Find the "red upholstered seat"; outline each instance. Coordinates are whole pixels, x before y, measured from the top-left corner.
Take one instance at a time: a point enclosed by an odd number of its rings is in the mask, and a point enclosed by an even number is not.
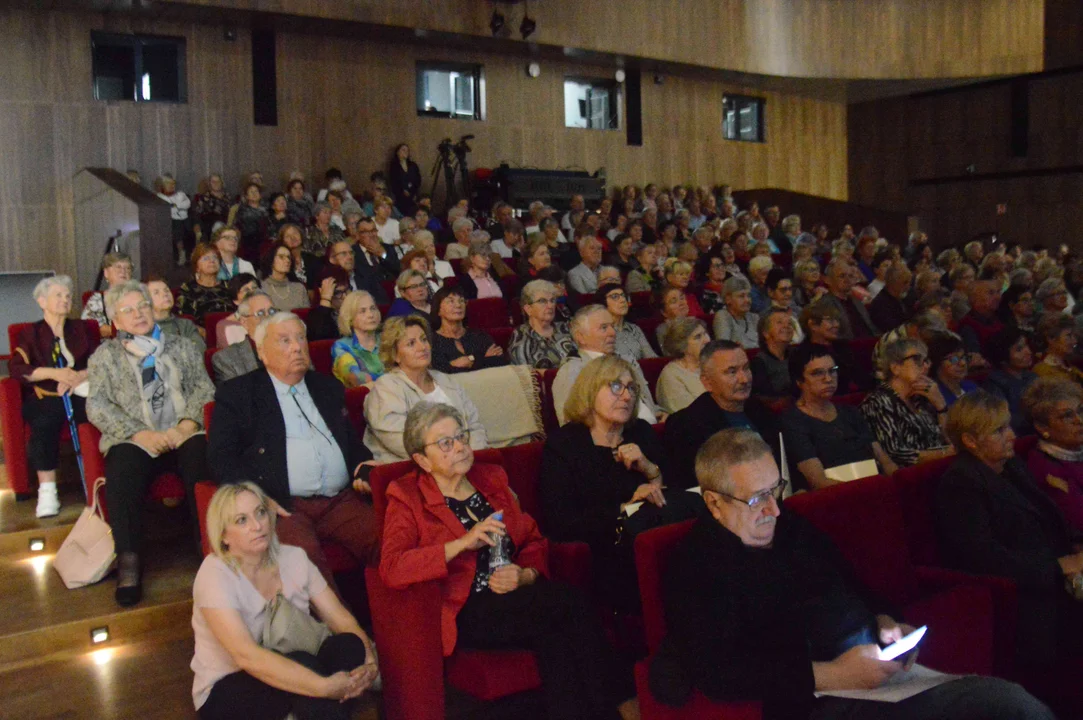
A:
[[[522,279],[517,275],[508,275],[499,279],[499,283],[504,297],[509,300],[514,299],[518,300],[522,285]]]
[[[500,327],[509,327],[511,323],[506,299],[502,298],[489,298],[470,300],[467,304],[466,313],[468,324],[472,327],[482,329]]]
[[[853,393],[848,393],[835,396],[833,400],[836,405],[845,405],[853,407],[858,407],[864,400],[868,393],[860,392],[855,392]]]
[[[852,339],[849,343],[849,348],[851,352],[853,362],[861,374],[867,377],[875,377],[875,372],[873,354],[876,345],[879,340],[879,336]],[[845,392],[848,388],[840,388],[840,390]]]
[[[556,415],[552,392],[553,383],[558,372],[556,368],[535,371],[539,373],[539,386],[543,428],[548,435],[559,428],[559,422]]]
[[[381,280],[380,283],[386,294],[388,298],[396,298],[396,280]]]
[[[206,314],[203,320],[206,331],[206,346],[208,349],[217,347],[217,341],[216,330],[219,323],[234,313],[218,312]]]
[[[655,314],[639,319],[635,323],[642,330],[648,341],[657,354],[662,353],[657,337],[657,328],[666,320],[661,315]]]
[[[638,362],[649,387],[652,397],[657,397],[657,384],[661,373],[665,367],[673,359],[665,357],[657,358],[642,358]]]
[[[673,549],[691,530],[694,520],[660,527],[638,535],[635,541],[635,556],[643,613],[643,624],[648,651],[652,654],[656,652],[666,633],[665,613],[662,598],[662,584],[667,560]],[[712,701],[698,691],[694,691],[686,704],[677,708],[662,704],[651,694],[648,683],[649,658],[636,664],[635,676],[642,720],[758,720],[762,717],[758,703],[720,703]]]
[[[345,392],[345,404],[349,417],[360,437],[363,437],[367,425],[364,413],[364,403],[370,391],[369,387],[359,387],[355,388],[347,388]]]
[[[99,450],[101,434],[91,423],[82,423],[77,428],[83,456],[85,474],[88,485],[92,485],[97,478],[106,477],[104,457]],[[173,473],[164,473],[159,475],[152,481],[147,494],[150,499],[171,507],[183,501],[185,497],[184,483],[180,477]],[[107,518],[108,516],[108,506],[103,493],[100,503]]]
[[[332,365],[331,348],[336,340],[319,340],[309,342],[309,352],[313,367],[317,373],[332,375]]]
[[[211,347],[207,347],[204,352],[204,362],[206,371],[212,382],[215,381],[215,374],[213,364],[213,357],[216,352],[218,352],[219,348]]]
[[[643,314],[651,312],[652,293],[648,291],[630,293],[630,310],[636,313]]]
[[[493,339],[495,343],[505,350],[506,353],[515,329],[514,327],[493,327],[485,330]]]
[[[299,308],[292,311],[298,318],[307,323],[307,318],[312,308]]]

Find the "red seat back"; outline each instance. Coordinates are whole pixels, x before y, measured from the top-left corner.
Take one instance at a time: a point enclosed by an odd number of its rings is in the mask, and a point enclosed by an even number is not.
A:
[[[209,313],[204,316],[204,324],[206,331],[206,346],[209,348],[217,347],[217,341],[216,330],[219,323],[234,313],[218,312]]]
[[[553,432],[559,428],[559,423],[555,410],[552,391],[553,385],[558,369],[553,368],[537,371],[539,375],[539,386],[543,427],[547,434]]]
[[[512,336],[516,328],[509,327],[494,328],[486,328],[486,332],[492,337],[494,342],[506,351],[507,351]]]
[[[332,365],[331,348],[335,341],[333,340],[320,340],[309,342],[309,352],[313,367],[319,373],[328,375],[332,375]]]
[[[686,536],[695,522],[690,520],[656,528],[640,534],[636,537],[634,545],[637,573],[642,604],[645,639],[648,651],[652,653],[658,648],[666,634],[665,612],[662,599],[662,583],[668,559],[674,547]]]
[[[642,318],[635,322],[643,332],[651,346],[657,353],[661,354],[661,348],[657,338],[657,328],[666,320],[660,315],[655,314]]]
[[[518,299],[522,284],[521,278],[517,275],[508,275],[498,280],[505,299]]]
[[[671,362],[671,358],[662,357],[658,358],[642,358],[638,362],[649,387],[652,397],[657,397],[657,383],[663,369]]]
[[[875,372],[873,354],[876,345],[879,340],[879,336],[856,338],[849,342],[849,348],[851,352],[851,359],[862,375],[869,377],[875,377]],[[882,329],[886,332],[891,329]],[[840,388],[842,391],[846,388]]]
[[[868,393],[860,392],[855,392],[835,396],[832,401],[838,405],[844,405],[854,407],[859,407],[866,397]]]
[[[204,352],[204,361],[206,372],[213,382],[215,379],[215,374],[213,366],[213,357],[216,352],[218,352],[219,348],[213,347],[207,347]]]
[[[396,280],[381,280],[380,283],[382,287],[386,293],[388,298],[392,298],[392,299],[396,297]]]
[[[310,312],[312,308],[299,308],[292,311],[298,318],[307,323],[307,319]]]
[[[359,436],[363,437],[367,426],[366,420],[364,414],[364,403],[366,398],[370,391],[370,388],[362,386],[363,387],[349,388],[345,389],[345,406],[350,419],[354,426]]]
[[[943,474],[954,461],[953,456],[899,469],[893,476],[903,514],[906,519],[906,541],[914,563],[919,565],[942,566],[938,544],[932,505],[937,484]]]
[[[488,298],[472,300],[467,303],[466,313],[468,324],[472,327],[481,329],[499,327],[507,327],[511,325],[507,302],[502,298]]]
[[[510,446],[499,449],[503,465],[507,470],[510,487],[518,497],[521,509],[540,523],[540,502],[538,496],[538,482],[544,442],[532,442],[519,445]]]

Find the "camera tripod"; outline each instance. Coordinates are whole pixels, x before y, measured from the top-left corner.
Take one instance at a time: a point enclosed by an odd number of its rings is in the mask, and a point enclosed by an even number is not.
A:
[[[452,143],[451,138],[445,138],[438,146],[438,156],[432,170],[432,189],[430,194],[434,199],[438,196],[436,192],[442,175],[444,180],[445,188],[445,212],[461,199],[470,197],[470,184],[468,163],[466,155],[472,151],[466,141],[473,139],[474,135],[463,135],[457,143]],[[459,177],[459,184],[456,188],[456,173]]]

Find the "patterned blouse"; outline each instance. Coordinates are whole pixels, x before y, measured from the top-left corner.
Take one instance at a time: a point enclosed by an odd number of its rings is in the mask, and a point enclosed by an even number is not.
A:
[[[88,297],[81,314],[81,319],[86,320],[95,320],[101,328],[110,323],[106,315],[104,304],[104,296],[102,292],[96,291]]]
[[[635,362],[644,358],[657,358],[656,354],[642,330],[638,325],[625,320],[618,328],[617,333],[615,351],[617,355],[630,362]]]
[[[229,199],[225,195],[218,197],[210,193],[196,195],[193,210],[195,216],[198,221],[209,229],[217,222],[227,222],[230,206]]]
[[[558,323],[554,325],[554,332],[551,338],[544,338],[531,328],[527,322],[516,329],[509,344],[508,352],[512,364],[527,365],[540,369],[557,368],[565,358],[577,355],[577,348],[565,325]]]
[[[379,357],[379,339],[371,352],[362,346],[354,335],[338,339],[332,346],[331,351],[333,375],[345,384],[347,378],[351,377],[360,382],[365,383],[374,381],[385,372],[385,368]]]
[[[319,256],[323,256],[329,246],[337,242],[344,240],[344,234],[342,230],[336,226],[332,224],[326,234],[321,231],[318,226],[314,225],[308,228],[305,235],[303,247],[304,251]]]
[[[482,493],[476,492],[465,500],[459,500],[449,497],[445,497],[445,502],[468,532],[481,520],[494,513],[493,509]],[[484,545],[477,553],[477,565],[472,589],[473,593],[482,592],[488,589],[491,573],[489,569],[491,549],[489,545]],[[507,557],[512,558],[514,554],[514,544],[510,537],[506,535],[501,540],[507,544]]]
[[[867,396],[859,408],[883,448],[898,466],[908,466],[916,464],[920,452],[946,448],[948,444],[939,425],[936,411],[927,399],[920,397],[913,398],[918,411],[911,410],[889,385],[883,384]]]
[[[176,309],[178,314],[194,316],[199,321],[208,313],[223,312],[229,313],[235,310],[231,297],[225,284],[220,282],[211,288],[203,286],[193,279],[182,284],[178,293]]]

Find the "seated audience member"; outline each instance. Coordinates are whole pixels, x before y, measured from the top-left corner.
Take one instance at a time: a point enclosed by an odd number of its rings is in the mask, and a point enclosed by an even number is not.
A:
[[[519,270],[525,281],[538,278],[539,273],[552,265],[552,259],[548,242],[544,236],[539,233],[535,233],[530,236],[526,251],[522,256]]]
[[[761,703],[764,720],[829,719],[990,720],[1053,720],[1054,714],[1019,686],[1000,679],[966,675],[893,703],[814,694],[819,692],[879,687],[913,664],[913,660],[880,661],[880,645],[890,644],[914,629],[888,616],[886,608],[867,604],[868,591],[855,585],[851,568],[831,540],[798,515],[779,508],[785,484],[766,444],[752,432],[731,429],[712,437],[696,456],[695,468],[708,513],[699,518],[687,537],[674,549],[662,581],[668,633],[650,668],[651,687],[660,700],[681,705],[693,689],[718,702],[749,701]]]
[[[358,387],[373,382],[386,371],[379,356],[379,340],[377,332],[381,323],[381,315],[372,295],[364,291],[355,291],[346,295],[339,310],[337,323],[340,337],[332,346],[331,351],[333,375],[347,388]]]
[[[524,285],[520,294],[520,304],[526,321],[514,331],[508,347],[508,355],[512,364],[525,365],[540,369],[555,368],[566,358],[576,354],[575,344],[563,323],[554,323],[557,291],[554,285],[544,280],[532,280]]]
[[[775,267],[771,269],[767,275],[764,285],[770,302],[765,313],[771,310],[782,310],[789,313],[791,319],[792,333],[791,343],[796,345],[804,341],[804,334],[801,328],[798,318],[800,310],[793,301],[794,286],[793,281],[783,269]],[[761,320],[764,314],[760,314]]]
[[[803,308],[819,299],[827,292],[827,288],[820,284],[821,276],[820,264],[812,259],[794,263],[794,302],[798,307]]]
[[[217,249],[221,259],[218,276],[221,281],[228,283],[234,276],[244,273],[255,275],[255,269],[253,264],[237,255],[240,235],[237,229],[229,226],[222,226],[215,231],[211,237],[211,244]]]
[[[69,397],[73,421],[77,424],[85,421],[85,393],[78,395],[73,391],[87,380],[91,338],[87,337],[87,324],[65,321],[72,308],[72,282],[70,276],[58,275],[41,279],[34,288],[33,298],[43,312],[43,319],[24,328],[20,332],[8,364],[9,374],[21,385],[22,417],[31,430],[26,449],[30,467],[36,474],[38,482],[37,518],[51,517],[59,514],[60,506],[56,486],[60,435],[69,422],[63,396]]]
[[[194,277],[182,284],[177,295],[177,310],[180,314],[192,316],[201,322],[205,314],[219,312],[230,312],[233,308],[232,300],[224,283],[217,278],[220,265],[218,251],[210,244],[200,243],[192,250],[191,263]]]
[[[522,511],[501,466],[475,465],[471,446],[472,432],[458,410],[447,405],[424,403],[413,408],[406,418],[402,443],[420,470],[391,483],[387,493],[388,503],[379,568],[381,580],[392,589],[404,589],[416,583],[438,580],[443,591],[440,634],[443,656],[450,656],[457,647],[477,649],[518,648],[535,650],[550,720],[590,720],[617,717],[618,703],[629,718],[639,716],[630,672],[614,658],[585,599],[575,589],[547,579],[547,546],[533,519]],[[494,568],[490,554],[499,542],[511,563]]]
[[[474,229],[474,222],[468,218],[462,217],[452,223],[452,232],[454,236],[454,241],[449,244],[445,250],[444,256],[445,260],[464,259],[467,257],[471,240],[470,236]]]
[[[112,337],[113,329],[105,312],[104,295],[108,289],[118,286],[131,280],[133,265],[131,258],[127,253],[119,252],[110,252],[104,256],[101,264],[102,274],[107,286],[106,291],[94,291],[87,299],[80,317],[84,320],[93,320],[98,323],[101,338]]]
[[[206,344],[201,332],[201,328],[189,319],[176,316],[172,312],[174,305],[174,295],[164,279],[156,275],[151,275],[145,283],[151,297],[152,307],[152,317],[154,321],[164,332],[187,339],[196,344],[201,351],[206,350]]]
[[[870,304],[868,310],[870,318],[882,332],[887,333],[905,324],[912,317],[911,308],[906,301],[910,292],[912,273],[904,263],[898,262],[892,264],[886,272],[883,289]]]
[[[993,369],[982,386],[984,390],[1005,399],[1008,403],[1013,431],[1020,436],[1032,432],[1031,422],[1023,408],[1022,399],[1028,387],[1037,379],[1037,375],[1032,371],[1033,357],[1029,334],[1014,327],[1009,326],[994,338],[989,359],[993,365]]]
[[[413,242],[415,250],[423,252],[429,258],[430,271],[443,281],[450,277],[454,277],[455,273],[453,268],[450,263],[444,260],[437,258],[435,242],[432,232],[425,230],[418,230],[413,237]],[[407,265],[402,265],[404,270]]]
[[[656,247],[652,244],[640,243],[635,250],[636,267],[628,273],[626,281],[625,288],[628,293],[645,292],[652,292],[658,289],[662,281],[659,273]]]
[[[867,288],[871,301],[874,301],[886,285],[886,278],[888,270],[893,266],[893,259],[890,249],[878,250],[872,260],[873,277],[869,283]],[[876,317],[872,314],[870,306],[870,316],[877,325],[878,328],[885,328],[884,324],[877,321]]]
[[[270,296],[260,289],[249,294],[242,302],[238,311],[246,336],[243,341],[217,350],[212,357],[212,362],[216,383],[220,385],[229,380],[262,367],[252,338],[256,329],[263,320],[276,314]]]
[[[663,277],[666,286],[678,288],[684,292],[689,310],[689,314],[705,319],[708,317],[701,307],[695,294],[689,288],[691,280],[693,267],[690,263],[677,257],[667,259],[663,266]],[[685,244],[682,248],[689,246]]]
[[[563,269],[555,265],[551,265],[538,272],[537,278],[551,283],[556,291],[555,322],[567,324],[578,308],[578,304],[567,294],[566,274]]]
[[[598,274],[598,283],[599,287],[604,284],[608,284],[613,283],[618,284],[622,284],[622,277],[620,271],[615,267],[603,265],[599,267]]]
[[[828,302],[815,302],[804,307],[799,317],[799,321],[806,335],[805,343],[809,343],[829,347],[839,368],[838,385],[841,393],[849,393],[855,387],[859,390],[865,390],[871,387],[873,383],[867,372],[855,363],[848,343],[839,339],[842,315],[836,304]]]
[[[578,375],[590,361],[602,356],[615,354],[616,333],[613,322],[613,318],[605,308],[599,305],[589,305],[577,311],[570,324],[569,329],[579,354],[564,360],[553,381],[552,396],[558,422],[563,426],[567,421],[564,412],[564,406]],[[637,394],[638,403],[637,416],[651,424],[658,422],[659,413],[638,363],[630,363],[639,390]]]
[[[967,262],[960,262],[948,275],[949,284],[952,289],[951,302],[952,320],[956,323],[960,322],[970,311],[969,294],[970,288],[977,276],[975,268]]]
[[[338,322],[339,309],[345,297],[350,291],[349,276],[343,268],[328,264],[324,269],[319,286],[319,301],[317,306],[311,309],[306,319],[308,341],[335,340],[340,337]]]
[[[1013,457],[1015,436],[1010,427],[1010,416],[1005,400],[979,390],[960,399],[948,413],[947,434],[960,450],[959,457],[937,484],[933,507],[943,559],[949,566],[969,573],[1007,577],[1018,587],[1016,658],[1020,664],[1031,666],[1053,662],[1060,653],[1076,654],[1078,644],[1073,629],[1079,626],[1079,603],[1071,601],[1067,585],[1083,571],[1083,554],[1074,550],[1069,529],[1055,502],[1038,485],[1021,460]]]
[[[299,282],[308,290],[314,290],[322,273],[325,253],[318,255],[311,253],[304,249],[302,230],[297,226],[290,223],[281,227],[275,236],[273,247],[283,244],[290,251],[291,265],[287,271],[291,280]],[[274,258],[272,254],[265,254],[261,261],[261,271],[265,282],[272,272],[271,262]]]
[[[1037,311],[1038,322],[1047,315],[1066,314],[1070,296],[1062,277],[1049,277],[1040,283],[1034,293],[1034,298],[1038,306]]]
[[[794,477],[794,489],[818,489],[840,481],[857,479],[879,472],[874,466],[870,473],[849,473],[844,466],[871,460],[878,463],[884,474],[891,475],[898,468],[879,444],[860,411],[852,406],[835,404],[832,400],[837,390],[837,366],[828,348],[819,345],[805,344],[792,349],[789,360],[790,373],[798,394],[795,404],[785,414],[779,423],[783,429],[787,459],[799,471]]]
[[[659,348],[661,348],[661,339],[669,327],[670,323],[677,319],[688,317],[690,313],[686,295],[683,289],[666,285],[656,292],[653,299],[653,303],[657,308],[663,320],[655,329],[656,339]]]
[[[267,209],[263,204],[260,183],[250,182],[245,183],[239,203],[230,209],[230,214],[227,218],[227,225],[235,227],[239,231],[241,240],[240,255],[250,260],[258,256],[260,246],[272,236],[272,221]]]
[[[142,596],[140,553],[142,549],[142,516],[146,489],[155,476],[166,471],[177,472],[185,483],[190,512],[195,523],[194,483],[207,478],[206,440],[203,431],[203,406],[214,398],[214,388],[205,369],[202,352],[189,340],[163,333],[153,322],[150,295],[142,284],[129,280],[106,292],[106,309],[116,328],[117,338],[103,343],[90,358],[88,366],[89,394],[86,405],[87,418],[101,433],[100,450],[105,457],[107,482],[105,494],[118,562],[115,599],[122,607],[137,604]]]
[[[622,288],[620,281],[616,279],[607,283],[602,283],[595,296],[595,302],[606,307],[613,317],[617,335],[615,352],[629,362],[635,362],[644,358],[655,358],[657,355],[641,328],[633,322],[628,321],[630,306],[628,295]]]
[[[824,274],[824,280],[828,290],[817,302],[835,306],[839,310],[840,320],[839,339],[848,341],[857,338],[867,337],[880,334],[878,327],[869,316],[869,312],[863,303],[854,299],[851,294],[855,284],[855,277],[851,270],[851,266],[845,260],[836,259],[829,263]]]
[[[705,391],[700,375],[700,352],[711,340],[705,323],[698,318],[687,317],[673,320],[660,341],[666,357],[675,358],[664,367],[658,379],[656,396],[661,411],[671,414],[683,409],[689,405]]]
[[[428,283],[430,294],[437,292],[443,285],[443,278],[436,274],[432,268],[428,257],[424,251],[420,250],[414,250],[405,254],[401,261],[402,270],[412,269],[421,273]],[[397,298],[398,292],[397,287],[395,291]]]
[[[624,277],[638,266],[634,252],[636,244],[630,235],[621,233],[611,238],[611,243],[614,250],[610,255],[605,258],[606,264],[616,267]]]
[[[956,451],[945,438],[943,426],[947,405],[936,382],[927,375],[929,364],[927,346],[918,339],[900,339],[884,347],[883,364],[880,369],[884,378],[883,383],[867,396],[861,405],[861,411],[880,444],[897,466],[908,466],[952,455]]]
[[[263,259],[263,278],[262,287],[271,297],[276,309],[281,312],[310,307],[310,300],[304,284],[296,280],[292,269],[293,261],[290,249],[283,241],[277,241]]]
[[[336,224],[332,224],[333,210],[329,204],[319,201],[315,206],[313,224],[306,229],[304,243],[303,243],[305,251],[320,256],[324,255],[328,247],[344,238],[344,231]]]
[[[433,330],[432,368],[450,374],[507,365],[508,361],[503,349],[495,343],[490,335],[481,330],[464,326],[467,301],[460,286],[442,288],[432,299],[433,312],[430,319]]]
[[[354,250],[358,279],[365,278],[364,282],[358,284],[373,293],[373,280],[377,286],[380,281],[395,279],[401,273],[402,269],[395,245],[382,242],[374,218],[363,218],[357,224],[357,241]],[[395,222],[389,220],[388,224],[398,226]]]
[[[220,485],[250,479],[270,497],[269,508],[277,514],[277,532],[283,543],[302,548],[327,582],[334,585],[333,576],[319,541],[334,538],[363,565],[374,558],[377,545],[370,490],[364,479],[373,456],[361,442],[346,413],[344,387],[332,378],[311,370],[305,324],[294,314],[283,311],[261,321],[252,335],[264,368],[227,381],[218,390],[207,457]]]
[[[706,314],[713,314],[720,310],[724,307],[724,282],[727,276],[725,264],[721,257],[713,256],[705,256],[706,272],[706,279],[700,288],[699,303]]]
[[[948,407],[964,394],[978,389],[977,384],[967,378],[968,368],[967,354],[961,338],[953,332],[934,332],[927,345],[931,370],[941,393]]]
[[[406,269],[399,276],[396,282],[397,291],[401,296],[394,301],[388,311],[388,318],[412,315],[421,315],[427,317],[431,311],[429,288],[428,283],[422,274],[416,270]]]
[[[568,284],[573,292],[581,294],[595,293],[598,288],[598,271],[602,261],[602,244],[597,238],[591,235],[578,238],[577,245],[581,260],[582,261],[568,272]]]
[[[491,244],[492,251],[504,259],[513,261],[509,265],[515,268],[524,248],[525,238],[525,229],[519,220],[512,218],[502,224],[503,230],[502,237],[495,237]]]
[[[666,504],[662,447],[650,424],[635,416],[638,389],[630,363],[612,354],[589,361],[577,378],[563,410],[568,422],[549,436],[544,447],[538,481],[538,492],[547,536],[556,541],[584,541],[591,547],[595,588],[611,606],[628,609],[638,606],[632,537],[620,537],[621,516],[627,505],[644,502],[643,510],[659,518]]]
[[[958,323],[959,333],[963,340],[967,350],[972,368],[984,368],[987,364],[985,356],[988,352],[992,338],[1003,329],[1004,325],[996,316],[1000,301],[1000,283],[990,280],[977,280],[970,284],[968,295],[970,310]]]
[[[1035,306],[1033,294],[1028,287],[1021,285],[1011,285],[1002,295],[1000,305],[998,309],[998,317],[1006,327],[1011,326],[1029,333],[1034,333]]]
[[[193,700],[201,720],[228,720],[265,711],[267,717],[294,715],[300,718],[349,719],[354,709],[350,701],[372,687],[378,675],[374,645],[301,548],[280,544],[276,531],[276,514],[272,509],[273,502],[256,484],[246,481],[221,487],[212,499],[207,512],[207,534],[213,552],[204,559],[194,581],[192,622],[195,638]],[[315,612],[332,633],[314,654],[302,650],[281,654],[260,645],[269,617],[264,606],[279,593],[301,613]]]
[[[463,260],[463,271],[459,276],[458,285],[461,295],[467,300],[502,297],[502,290],[492,270],[491,250],[489,244],[483,241],[472,241],[469,248],[467,257]]]
[[[777,400],[790,397],[792,385],[787,358],[787,354],[792,344],[793,328],[789,311],[777,308],[772,308],[760,319],[758,329],[760,350],[750,364],[752,375],[752,393],[763,399],[772,399]],[[816,345],[824,348],[825,353],[829,351],[826,346]]]
[[[1078,384],[1061,379],[1041,379],[1034,382],[1023,395],[1023,405],[1040,437],[1038,446],[1031,451],[1027,461],[1029,472],[1038,484],[1060,509],[1074,536],[1083,535],[1083,391]]]
[[[735,343],[723,340],[715,340],[704,347],[700,357],[701,379],[706,391],[686,408],[673,414],[665,424],[664,443],[669,464],[670,476],[667,482],[672,487],[687,488],[695,486],[694,459],[697,451],[709,437],[720,430],[728,428],[744,428],[758,432],[774,447],[778,447],[778,428],[770,410],[757,398],[751,397],[752,375],[745,350]]]
[[[1045,315],[1039,323],[1037,332],[1038,340],[1045,345],[1045,355],[1041,361],[1034,366],[1034,372],[1041,378],[1060,378],[1083,384],[1083,373],[1068,360],[1077,343],[1074,319],[1062,313]]]
[[[482,449],[488,446],[487,434],[479,419],[477,408],[461,386],[447,374],[431,369],[432,355],[429,325],[425,319],[416,315],[403,316],[386,320],[380,336],[380,356],[387,372],[376,380],[365,401],[364,410],[367,423],[364,441],[380,464],[409,460],[403,444],[403,431],[407,414],[412,407],[423,402],[449,404],[466,418],[472,448]]]
[[[248,337],[236,312],[219,321],[215,328],[216,347],[224,348],[232,344],[240,342]],[[233,299],[234,308],[238,307],[245,297],[254,290],[262,289],[260,280],[254,275],[246,273],[241,273],[234,276],[226,283],[228,292]]]
[[[770,302],[765,285],[766,277],[773,268],[773,262],[769,256],[759,256],[761,259],[753,258],[748,264],[748,278],[750,286],[751,312],[758,316],[770,306]]]
[[[713,322],[714,336],[716,340],[725,340],[736,343],[747,349],[757,348],[759,340],[758,335],[759,316],[751,311],[751,287],[749,281],[742,276],[733,276],[725,281],[723,288],[725,307],[716,313]]]

